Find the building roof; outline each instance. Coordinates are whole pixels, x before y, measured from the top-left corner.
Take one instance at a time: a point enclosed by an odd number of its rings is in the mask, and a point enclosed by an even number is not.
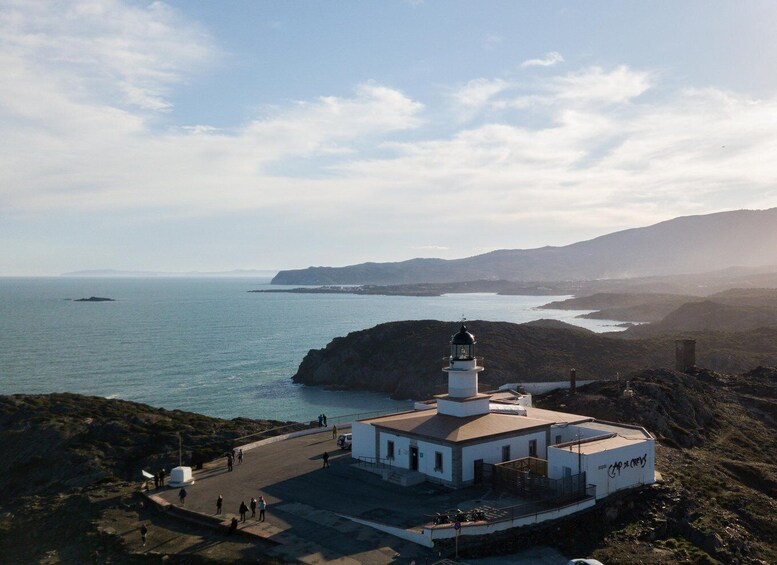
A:
[[[593,421],[594,418],[587,416],[562,412],[531,407],[526,407],[527,417],[555,424],[573,424]]]
[[[617,435],[580,442],[579,447],[577,442],[570,442],[557,446],[548,446],[554,448],[568,450],[577,453],[578,451],[584,455],[589,455],[615,449],[634,444],[640,441],[644,441],[648,438],[628,438]]]
[[[435,410],[409,412],[374,418],[361,421],[379,428],[390,430],[409,435],[455,443],[472,441],[493,436],[513,434],[520,435],[521,432],[537,428],[544,428],[550,425],[549,422],[522,416],[499,414],[492,413],[467,417],[458,417],[440,414]]]
[[[594,420],[586,423],[581,427],[592,429],[600,430],[605,433],[613,433],[617,435],[631,440],[636,439],[653,439],[652,435],[643,428],[639,426],[636,426]]]
[[[467,331],[466,325],[462,325],[458,333],[457,333],[452,336],[451,343],[453,345],[474,345],[476,342],[473,334]]]

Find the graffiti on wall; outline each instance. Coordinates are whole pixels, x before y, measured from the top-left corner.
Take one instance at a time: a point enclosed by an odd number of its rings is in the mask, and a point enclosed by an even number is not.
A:
[[[622,469],[633,468],[644,468],[647,462],[647,452],[642,456],[633,458],[628,460],[618,461],[608,466],[608,473],[609,477],[614,478],[616,475],[620,475]]]

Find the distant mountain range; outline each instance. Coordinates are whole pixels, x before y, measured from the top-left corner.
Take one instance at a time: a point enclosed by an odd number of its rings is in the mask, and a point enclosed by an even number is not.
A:
[[[567,246],[530,249],[499,250],[467,258],[451,260],[418,258],[395,263],[366,263],[342,267],[310,267],[306,269],[280,271],[272,280],[272,284],[338,285],[444,283],[482,280],[539,281],[589,280],[702,273],[734,267],[754,267],[777,264],[777,207],[766,210],[740,210],[704,215],[680,217],[647,227],[624,230]]]

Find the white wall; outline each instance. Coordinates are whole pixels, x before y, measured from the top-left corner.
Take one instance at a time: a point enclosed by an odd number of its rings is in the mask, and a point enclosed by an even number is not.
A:
[[[410,469],[410,455],[409,450],[411,441],[407,438],[382,431],[379,433],[380,453],[381,459],[386,459],[388,441],[394,441],[394,460],[390,463],[397,468]],[[420,454],[419,456],[419,466],[420,464]]]
[[[517,386],[522,386],[526,392],[536,395],[542,394],[559,389],[565,390],[570,388],[570,383],[568,379],[564,381],[516,383]],[[579,387],[598,381],[594,380],[576,380],[576,386]]]
[[[478,374],[473,371],[448,371],[448,392],[451,396],[461,398],[466,398],[477,394],[478,382]]]
[[[619,490],[655,482],[655,440],[645,438],[618,448],[580,455],[580,470],[586,473],[587,483],[595,485],[597,500]],[[549,447],[548,452],[548,473],[550,478],[562,478],[564,466],[569,467],[573,475],[578,472],[578,451],[574,449]]]
[[[537,446],[537,457],[542,459],[546,458],[546,433],[544,428],[521,436],[496,440],[486,443],[464,447],[462,451],[462,481],[474,481],[474,460],[483,459],[484,463],[502,463],[502,446],[510,445],[510,460],[529,456],[529,440],[536,440]]]
[[[435,479],[450,482],[453,480],[452,464],[452,448],[418,440],[419,456],[419,468],[418,470],[434,480]],[[442,471],[437,471],[434,469],[435,459],[435,452],[441,452],[443,461]]]
[[[466,417],[489,413],[489,400],[488,397],[465,402],[452,401],[443,399],[438,399],[437,406],[439,414],[451,415],[458,417]]]
[[[370,459],[374,459],[375,455],[375,430],[373,426],[369,424],[354,421],[351,428],[352,438],[352,458],[364,457]]]

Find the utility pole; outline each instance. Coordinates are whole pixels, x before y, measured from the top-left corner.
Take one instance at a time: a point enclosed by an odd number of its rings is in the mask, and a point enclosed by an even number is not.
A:
[[[182,437],[180,432],[177,432],[178,437],[179,441],[179,467],[182,466]]]
[[[582,493],[584,489],[584,486],[581,486],[581,438],[579,430],[577,434],[578,444],[578,480],[577,478],[578,484],[578,493]]]

